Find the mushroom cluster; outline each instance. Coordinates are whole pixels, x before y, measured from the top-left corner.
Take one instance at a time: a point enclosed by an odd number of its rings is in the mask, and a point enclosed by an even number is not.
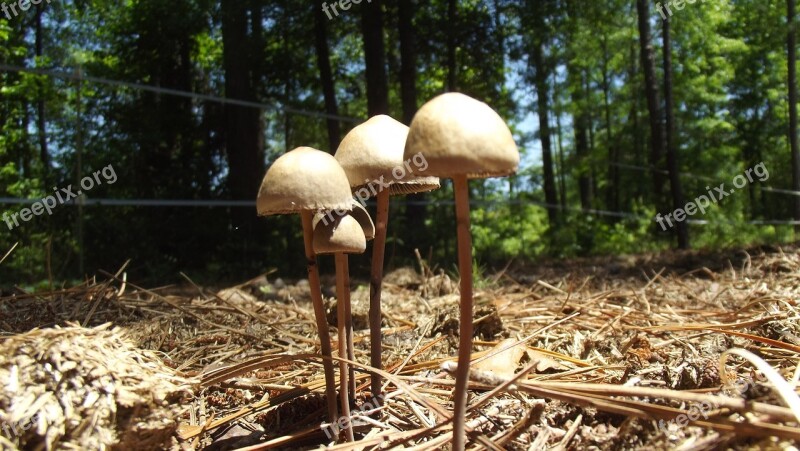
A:
[[[381,370],[381,293],[390,196],[429,191],[440,187],[439,178],[452,178],[455,196],[460,282],[460,324],[454,407],[453,450],[464,450],[466,442],[465,428],[468,378],[473,335],[472,264],[468,179],[506,176],[516,173],[519,163],[519,153],[509,128],[496,112],[484,103],[462,94],[447,93],[430,100],[417,113],[408,127],[385,115],[375,116],[351,130],[343,139],[334,155],[307,147],[297,148],[279,157],[267,171],[258,194],[257,207],[259,215],[299,213],[302,220],[308,276],[323,361],[329,421],[334,425],[339,419],[331,344],[319,280],[317,255],[334,254],[336,276],[339,382],[339,396],[342,416],[347,417],[344,440],[354,441],[353,430],[349,418],[356,391],[354,369],[348,362],[355,361],[351,312],[348,254],[364,253],[368,240],[373,239],[370,287],[370,363],[373,368]],[[382,403],[382,378],[377,372],[371,372],[371,392],[376,402]],[[372,221],[362,203],[375,196],[377,205],[376,222]],[[420,160],[426,163],[416,174],[408,164]]]

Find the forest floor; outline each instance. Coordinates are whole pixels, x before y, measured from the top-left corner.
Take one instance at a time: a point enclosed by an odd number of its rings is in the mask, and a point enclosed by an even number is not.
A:
[[[480,279],[475,294],[475,360],[499,350],[475,366],[468,417],[473,449],[793,449],[800,440],[800,401],[796,394],[800,369],[800,323],[796,304],[800,296],[800,249],[761,247],[708,253],[695,251],[609,258],[580,259],[514,267]],[[0,447],[38,449],[43,445],[92,449],[117,443],[118,449],[314,449],[324,445],[350,450],[354,444],[335,444],[324,434],[325,411],[321,361],[310,354],[319,351],[307,281],[289,284],[263,276],[239,286],[220,290],[186,285],[147,289],[136,286],[120,272],[82,286],[50,293],[26,294],[20,290],[0,298],[0,384]],[[384,280],[384,363],[393,377],[386,386],[385,408],[373,415],[361,415],[355,422],[358,449],[432,449],[445,447],[451,437],[452,377],[441,364],[456,357],[458,321],[456,282],[427,270],[395,269]],[[353,282],[357,361],[368,362],[367,285]],[[357,405],[372,404],[367,373],[359,371]],[[332,279],[324,278],[325,292],[332,291]]]

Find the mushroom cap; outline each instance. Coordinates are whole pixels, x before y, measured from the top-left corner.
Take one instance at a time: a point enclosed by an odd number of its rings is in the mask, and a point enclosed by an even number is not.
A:
[[[505,176],[516,173],[520,159],[519,152],[508,126],[492,108],[482,102],[460,93],[447,93],[435,97],[420,108],[412,121],[404,153],[405,159],[421,152],[429,164],[426,174],[443,178],[452,178],[459,175],[465,175],[469,178],[483,178]]]
[[[366,240],[364,232],[360,223],[352,216],[348,214],[341,215],[333,214],[334,221],[318,221],[317,225],[313,233],[313,249],[316,254],[323,254],[344,253],[348,254],[363,253],[366,248]]]
[[[428,191],[440,188],[438,177],[418,176],[423,172],[413,159],[406,164],[403,157],[409,127],[386,115],[376,115],[351,130],[342,140],[336,152],[335,156],[346,173],[353,191],[357,191],[364,187],[368,188],[366,192],[371,195],[381,190],[382,186],[378,181],[390,184],[389,190],[391,195],[407,194]],[[397,189],[396,185],[405,185]]]
[[[346,174],[334,157],[327,153],[308,147],[299,147],[278,158],[267,171],[260,187],[257,199],[258,216],[294,213],[307,210],[350,210],[352,197]]]
[[[315,230],[320,221],[328,222],[332,222],[336,216],[350,214],[360,225],[367,241],[373,240],[375,236],[375,228],[374,223],[365,207],[354,199],[352,201],[352,211],[348,212],[341,211],[329,211],[319,212],[313,217],[312,226]]]

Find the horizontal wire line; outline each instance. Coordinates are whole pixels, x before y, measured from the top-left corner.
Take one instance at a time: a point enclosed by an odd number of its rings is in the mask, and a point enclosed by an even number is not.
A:
[[[364,119],[356,118],[294,108],[289,106],[278,107],[257,102],[216,96],[160,87],[138,83],[121,81],[86,75],[78,70],[71,72],[17,66],[4,64],[0,64],[0,71],[24,72],[64,79],[86,81],[113,86],[126,87],[157,93],[209,101],[225,104],[268,110],[281,110],[285,112],[326,119],[335,119],[341,121],[356,123],[364,122]]]
[[[162,200],[140,199],[98,199],[84,198],[81,205],[98,207],[109,206],[162,207],[225,207],[238,208],[242,207],[255,209],[256,201],[234,200]],[[482,206],[499,204],[512,205],[532,205],[546,208],[551,207],[561,210],[574,211],[586,215],[619,217],[623,218],[651,220],[652,218],[627,212],[616,212],[592,209],[584,209],[577,207],[566,207],[530,200],[521,200],[507,199],[494,201],[471,199],[470,204],[474,206]],[[0,205],[29,205],[40,201],[42,199],[33,199],[0,197]],[[800,225],[800,221],[790,220],[753,220],[745,223],[752,225]],[[454,205],[454,201],[445,200],[431,201],[414,201],[408,200],[406,204],[420,206],[431,206]],[[700,219],[686,219],[687,223],[697,225],[740,224],[734,221],[718,221],[712,222]],[[82,201],[74,199],[59,205],[78,206]],[[367,202],[369,206],[374,202]]]

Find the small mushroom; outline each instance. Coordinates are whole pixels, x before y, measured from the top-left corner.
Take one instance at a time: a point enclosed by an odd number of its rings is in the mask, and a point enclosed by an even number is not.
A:
[[[360,204],[353,199],[352,204],[353,209],[349,213],[359,224],[367,241],[373,240],[375,236],[375,227],[373,222],[366,209]],[[345,315],[348,319],[348,325],[349,327],[347,332],[348,348],[347,359],[355,361],[354,346],[354,340],[352,322],[350,291],[348,289],[345,307]],[[317,226],[320,221],[333,222],[335,215],[340,215],[340,212],[328,211],[314,215],[313,226],[316,233]],[[354,369],[351,365],[349,373],[349,391],[351,403],[354,401],[356,391]]]
[[[466,439],[465,430],[468,376],[471,357],[473,328],[472,267],[472,249],[470,227],[468,179],[506,176],[516,173],[519,163],[519,152],[509,128],[496,112],[486,104],[461,93],[445,93],[431,100],[419,109],[412,121],[405,148],[405,159],[421,152],[425,157],[429,165],[427,173],[433,176],[452,179],[454,184],[460,282],[460,324],[454,407],[453,450],[464,451]]]
[[[438,178],[413,174],[402,157],[409,128],[403,124],[386,115],[376,115],[353,129],[346,135],[340,144],[335,155],[348,177],[351,186],[357,197],[363,201],[375,195],[377,203],[375,240],[373,244],[371,271],[369,319],[371,341],[370,345],[371,367],[382,369],[381,318],[381,293],[390,195],[404,195],[434,190],[440,187]],[[382,377],[374,372],[371,376],[371,393],[380,406],[382,402],[381,392]]]
[[[315,218],[315,226],[313,236],[313,245],[315,254],[333,254],[335,259],[337,294],[337,320],[339,347],[339,357],[355,360],[350,294],[348,254],[363,253],[366,248],[365,228],[374,236],[374,228],[367,212],[359,205],[353,210],[354,214],[318,213]],[[355,394],[355,378],[353,367],[341,359],[339,363],[340,375],[340,393],[342,414],[346,417],[350,418],[350,404]],[[346,436],[348,442],[354,441],[352,423],[347,421]]]
[[[305,252],[311,296],[319,335],[326,385],[326,393],[329,422],[337,422],[336,388],[332,357],[330,336],[326,319],[320,286],[318,268],[312,242],[313,223],[313,213],[320,210],[328,209],[349,210],[352,204],[352,198],[347,178],[340,165],[330,154],[307,147],[299,147],[279,157],[268,170],[259,189],[257,200],[258,216],[299,213],[301,217],[303,226]]]

